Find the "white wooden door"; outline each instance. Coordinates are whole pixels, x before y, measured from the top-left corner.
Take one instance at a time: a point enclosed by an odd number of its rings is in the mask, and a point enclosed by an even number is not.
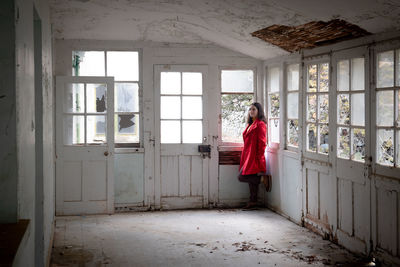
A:
[[[56,77],[56,84],[56,202],[56,215],[71,215],[90,214],[113,213],[114,207],[114,180],[113,176],[114,154],[114,118],[113,114],[114,78],[104,77]]]
[[[369,127],[370,115],[368,106],[370,94],[369,85],[367,78],[369,69],[368,56],[368,49],[364,47],[335,53],[332,58],[333,72],[333,90],[336,102],[335,109],[335,130],[331,135],[335,140],[332,145],[335,158],[334,165],[336,165],[335,176],[337,183],[337,224],[337,236],[340,241],[352,245],[353,249],[362,253],[367,253],[369,249],[370,215],[370,180],[368,176],[368,170],[370,151],[370,134]]]
[[[165,209],[203,207],[208,205],[208,190],[209,156],[198,152],[198,145],[207,145],[209,137],[208,132],[207,109],[207,66],[177,65],[156,65],[155,70],[155,127],[156,131],[155,138],[155,205]]]

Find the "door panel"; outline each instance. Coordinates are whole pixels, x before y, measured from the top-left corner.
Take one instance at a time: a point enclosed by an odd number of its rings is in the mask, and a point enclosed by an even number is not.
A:
[[[57,156],[56,169],[56,215],[72,215],[106,213],[113,213],[114,209],[114,177],[113,171],[114,159],[114,107],[113,103],[114,89],[114,83],[113,78],[97,77],[57,77],[56,93],[56,152]]]

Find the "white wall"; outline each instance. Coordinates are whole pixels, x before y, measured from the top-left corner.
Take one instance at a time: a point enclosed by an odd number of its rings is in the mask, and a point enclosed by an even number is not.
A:
[[[160,191],[156,186],[154,176],[154,145],[147,140],[153,139],[155,135],[154,128],[154,65],[163,64],[181,64],[208,65],[208,82],[209,86],[208,99],[208,114],[216,114],[209,117],[208,123],[209,127],[209,139],[212,146],[212,157],[209,170],[209,203],[216,204],[225,198],[219,199],[219,192],[230,192],[230,186],[237,182],[236,175],[223,179],[234,179],[234,183],[221,182],[218,177],[218,139],[212,137],[219,136],[219,130],[220,86],[219,75],[220,67],[234,67],[251,68],[256,70],[257,97],[260,102],[263,97],[262,86],[262,61],[219,47],[211,45],[168,44],[145,42],[111,41],[67,40],[56,40],[56,75],[72,75],[71,60],[72,50],[141,50],[141,83],[142,93],[141,104],[143,112],[143,118],[141,132],[143,143],[144,152],[136,153],[132,160],[137,159],[136,163],[143,162],[144,206],[149,207],[157,207],[156,198]],[[128,176],[124,175],[125,171],[117,172],[115,179],[116,185],[120,182],[125,183]],[[116,200],[121,198],[120,193],[116,191]],[[239,189],[237,198],[240,199],[242,193]],[[138,156],[143,153],[144,161]],[[139,179],[142,174],[138,174],[135,179]],[[228,188],[218,188],[222,185]],[[123,156],[128,158],[129,153]]]

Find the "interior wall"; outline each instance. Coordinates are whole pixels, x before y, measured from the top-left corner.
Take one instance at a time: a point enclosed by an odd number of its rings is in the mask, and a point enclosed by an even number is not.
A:
[[[271,193],[267,193],[266,205],[276,211],[356,253],[375,256],[380,260],[397,266],[400,262],[399,235],[400,225],[398,220],[400,213],[398,206],[400,169],[383,167],[375,164],[376,142],[374,119],[376,101],[375,97],[376,63],[375,59],[378,52],[400,48],[400,32],[382,34],[309,50],[304,50],[301,54],[278,58],[264,62],[266,67],[279,65],[284,69],[285,64],[297,61],[302,65],[299,104],[299,135],[300,145],[298,151],[288,151],[285,142],[285,114],[286,106],[284,82],[280,94],[281,125],[280,132],[280,144],[275,148],[268,148],[272,161],[273,186]],[[336,65],[339,59],[365,58],[365,108],[366,150],[365,163],[360,164],[342,160],[340,164],[336,154],[337,145],[336,126]],[[307,71],[307,64],[315,64],[319,62],[330,62],[329,123],[331,127],[329,134],[329,156],[311,155],[305,150],[306,139],[304,125],[307,104],[305,94]]]
[[[52,40],[48,0],[27,1],[15,0],[15,27],[16,39],[15,44],[16,72],[15,76],[16,85],[15,89],[16,97],[16,128],[18,175],[18,189],[17,193],[18,199],[18,219],[30,219],[29,225],[14,262],[14,266],[34,266],[34,256],[35,238],[44,238],[44,245],[43,262],[47,263],[54,220],[54,158],[53,125],[53,96],[52,73]],[[42,78],[43,128],[43,200],[43,237],[35,237],[35,186],[36,182],[35,139],[35,84],[34,73],[35,69],[34,52],[34,30],[33,25],[34,19],[33,12],[35,6],[42,23]]]
[[[155,182],[154,163],[155,148],[149,140],[154,138],[155,134],[154,113],[154,66],[159,64],[202,65],[208,66],[208,78],[209,90],[207,98],[209,114],[219,114],[220,102],[220,86],[219,73],[221,67],[238,67],[255,69],[257,96],[260,102],[263,97],[262,86],[262,61],[254,59],[233,51],[212,45],[169,44],[146,42],[71,40],[56,40],[55,45],[57,53],[55,68],[56,75],[65,75],[70,76],[72,72],[72,50],[139,50],[141,54],[141,74],[140,72],[142,93],[140,102],[143,112],[141,132],[142,148],[137,151],[125,152],[116,149],[116,160],[121,157],[125,160],[135,160],[135,164],[143,164],[142,170],[139,168],[135,171],[144,171],[133,177],[126,175],[131,167],[125,164],[116,163],[121,169],[115,172],[115,188],[125,188],[134,195],[126,205],[115,205],[121,207],[138,206],[141,194],[136,194],[138,188],[131,188],[143,186],[143,206],[160,208],[159,195],[159,190]],[[212,159],[209,164],[209,189],[208,195],[210,206],[224,201],[224,197],[220,198],[219,192],[228,192],[240,186],[236,175],[230,176],[225,179],[233,179],[232,183],[226,182],[221,183],[219,176],[218,152],[219,118],[215,115],[208,118],[209,133],[208,139],[212,148]],[[115,201],[127,201],[124,191],[115,191]],[[231,195],[231,199],[242,200],[243,190],[249,190],[243,186],[237,196]],[[218,188],[222,185],[227,188]],[[138,181],[143,177],[143,182]]]

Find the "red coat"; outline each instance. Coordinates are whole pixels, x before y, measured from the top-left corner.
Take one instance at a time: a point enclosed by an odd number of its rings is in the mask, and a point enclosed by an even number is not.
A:
[[[240,168],[242,171],[242,175],[256,174],[260,172],[266,172],[266,162],[264,154],[266,146],[267,141],[266,132],[266,125],[263,121],[257,120],[251,124],[247,126],[243,133],[244,146],[242,151],[240,163]]]

